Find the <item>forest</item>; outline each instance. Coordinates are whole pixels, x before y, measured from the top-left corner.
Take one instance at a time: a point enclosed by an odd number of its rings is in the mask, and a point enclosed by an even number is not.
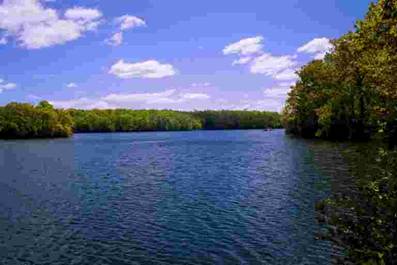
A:
[[[4,107],[0,107],[0,138],[40,138],[63,137],[67,137],[73,134],[72,133],[73,119],[67,111],[54,109],[52,105],[45,101],[41,101],[37,106],[25,103],[9,103]]]
[[[324,60],[315,60],[304,66],[298,71],[299,79],[292,89],[287,100],[283,115],[285,126],[288,132],[306,137],[320,137],[328,139],[338,139],[363,140],[378,136],[388,139],[392,145],[397,137],[397,30],[397,0],[381,0],[376,3],[372,3],[365,18],[355,24],[355,30],[333,41],[334,50],[327,55]]]
[[[250,129],[281,128],[281,118],[280,114],[273,112],[249,111],[232,111],[228,110],[216,111],[204,111],[186,112],[167,110],[139,110],[121,109],[103,110],[95,109],[91,110],[63,109],[55,109],[48,101],[43,101],[35,106],[25,103],[10,103],[3,107],[0,107],[0,138],[32,138],[55,137],[69,137],[72,133],[93,132],[128,132],[151,131],[173,131],[194,130],[203,129],[207,130],[240,129]]]
[[[371,169],[354,169],[351,173],[356,183],[356,189],[333,197],[319,204],[318,208],[329,228],[328,238],[346,250],[346,259],[342,264],[397,264],[397,152],[395,148],[397,140],[397,0],[380,0],[371,4],[364,19],[356,22],[354,30],[333,41],[333,50],[322,60],[313,60],[298,71],[298,80],[289,94],[283,114],[283,122],[287,132],[292,134],[310,138],[316,137],[332,140],[349,140],[360,141],[372,139],[378,141],[365,162]]]

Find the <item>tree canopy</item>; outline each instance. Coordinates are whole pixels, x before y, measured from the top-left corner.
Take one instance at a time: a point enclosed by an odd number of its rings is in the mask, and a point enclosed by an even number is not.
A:
[[[333,50],[322,60],[314,60],[303,67],[298,73],[299,79],[290,92],[283,114],[284,123],[288,132],[308,137],[321,137],[331,139],[367,139],[382,131],[392,142],[397,136],[397,34],[397,0],[380,0],[376,3],[371,4],[366,17],[356,23],[355,30],[333,41]]]
[[[279,128],[281,125],[281,118],[280,114],[272,112],[250,111],[207,111],[187,112],[167,110],[145,110],[115,109],[101,110],[97,109],[89,110],[68,109],[64,110],[60,109],[55,109],[48,101],[42,101],[35,106],[25,103],[12,103],[0,108],[0,138],[28,138],[51,137],[65,137],[69,136],[74,132],[128,132],[151,131],[175,131],[205,129],[246,129]]]
[[[66,111],[53,109],[51,105],[46,101],[42,101],[36,107],[30,104],[10,103],[5,106],[0,108],[0,138],[26,138],[49,137],[66,137],[72,135],[72,124],[73,122],[71,116]]]
[[[283,119],[287,132],[306,137],[320,137],[328,139],[339,139],[360,140],[372,138],[388,139],[389,147],[396,147],[397,141],[397,0],[380,0],[376,3],[372,3],[364,19],[357,22],[354,30],[333,41],[333,50],[322,60],[313,60],[298,71],[299,78],[289,94],[283,114]],[[397,150],[380,149],[378,153],[376,149],[371,149],[372,153],[363,155],[366,166],[351,169],[351,173],[355,178],[356,190],[349,190],[320,203],[318,209],[324,214],[329,230],[328,237],[346,250],[346,264],[397,264],[397,177]],[[382,146],[376,141],[377,147]]]

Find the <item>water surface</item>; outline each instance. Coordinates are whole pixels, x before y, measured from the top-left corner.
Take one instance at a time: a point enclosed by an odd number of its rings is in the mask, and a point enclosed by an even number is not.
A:
[[[283,129],[267,132],[260,130],[244,131],[214,131],[168,132],[94,134],[77,134],[69,139],[0,141],[0,264],[284,264],[329,264],[332,251],[330,243],[315,239],[319,228],[315,218],[315,203],[329,194],[328,178],[320,173],[315,164],[307,142],[285,136]]]

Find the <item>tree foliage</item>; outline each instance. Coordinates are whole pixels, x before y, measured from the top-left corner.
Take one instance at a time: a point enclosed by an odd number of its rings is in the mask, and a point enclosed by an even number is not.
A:
[[[213,111],[210,110],[206,111],[200,111],[192,113],[195,117],[199,117],[203,125],[203,128],[210,130],[219,129],[254,129],[277,128],[281,128],[281,119],[279,114],[275,112],[257,111],[244,111],[234,110],[236,111],[229,110]]]
[[[137,131],[174,131],[204,129],[247,129],[278,128],[281,126],[281,119],[279,113],[255,111],[229,111],[225,110],[219,111],[208,111],[186,112],[167,110],[139,110],[118,109],[114,110],[68,110],[74,121],[74,130],[77,132],[112,132],[116,131],[120,132]]]
[[[299,72],[299,79],[290,93],[283,115],[283,119],[288,132],[310,137],[316,136],[331,139],[366,139],[376,134],[379,130],[384,131],[389,140],[395,141],[397,137],[397,35],[397,0],[380,0],[375,4],[371,4],[365,19],[357,22],[356,29],[333,41],[334,49],[322,60],[315,60],[304,66]]]
[[[35,106],[30,104],[20,103],[12,103],[0,108],[0,138],[28,138],[51,137],[65,137],[69,136],[74,132],[128,132],[151,131],[176,131],[206,129],[245,129],[278,128],[281,126],[281,119],[279,113],[254,111],[212,111],[186,112],[167,110],[135,110],[125,109],[103,110],[96,109],[90,110],[84,110],[72,109],[62,110],[54,109],[52,105],[47,101],[43,101]]]
[[[188,113],[166,110],[130,110],[126,109],[104,110],[78,110],[72,109],[68,111],[74,119],[74,128],[75,132],[117,132],[146,131],[171,131],[190,130],[201,129],[202,125],[199,119]]]
[[[0,138],[27,138],[50,137],[66,137],[72,135],[72,124],[73,122],[70,115],[66,111],[60,110],[55,110],[47,101],[42,101],[36,107],[30,104],[10,103],[4,107],[0,107]]]
[[[356,23],[355,30],[333,41],[334,49],[322,60],[315,60],[304,66],[298,73],[299,79],[290,92],[283,114],[283,121],[288,132],[307,137],[320,137],[328,139],[341,139],[360,140],[378,136],[383,139],[387,139],[391,147],[396,146],[397,140],[397,0],[380,0],[376,3],[372,3],[364,19]],[[323,214],[329,229],[328,237],[347,250],[346,264],[397,264],[397,151],[381,149],[380,153],[367,156],[366,166],[351,171],[355,177],[357,189],[348,192],[344,191],[341,196],[331,198],[319,204],[319,209]]]

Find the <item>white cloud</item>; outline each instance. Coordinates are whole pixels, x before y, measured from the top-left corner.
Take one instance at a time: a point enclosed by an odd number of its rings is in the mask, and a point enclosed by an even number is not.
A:
[[[295,85],[297,83],[294,81],[292,82],[281,82],[280,81],[279,86],[284,87],[290,87]]]
[[[110,38],[105,40],[106,43],[112,46],[118,46],[122,44],[123,40],[123,31],[125,31],[133,28],[146,26],[146,22],[142,19],[135,16],[128,15],[124,15],[115,19],[115,21],[118,25],[119,29],[119,31],[113,34]]]
[[[296,73],[294,72],[297,70],[293,69],[286,69],[278,73],[274,76],[274,79],[283,81],[288,80],[296,80],[298,77]]]
[[[200,100],[206,100],[210,98],[209,95],[202,93],[178,93],[174,88],[160,92],[150,93],[128,93],[124,94],[120,93],[114,93],[98,98],[89,98],[85,97],[77,99],[63,100],[53,100],[49,102],[59,108],[68,108],[91,109],[95,108],[104,109],[122,108],[139,109],[146,109],[150,108],[152,109],[177,108],[182,103],[188,103]]]
[[[210,87],[211,85],[211,83],[207,82],[204,82],[200,83],[193,83],[192,82],[191,87],[195,88],[200,87],[198,88],[203,88]]]
[[[53,22],[51,26],[45,25],[46,24],[36,25],[31,27],[29,26],[23,31],[19,33],[18,39],[23,47],[30,49],[37,49],[65,43],[79,38],[81,35],[78,25],[70,21],[64,20],[58,20]]]
[[[236,54],[241,57],[233,61],[232,65],[243,65],[248,64],[251,73],[256,74],[263,74],[271,77],[277,80],[291,80],[296,79],[295,68],[297,64],[296,56],[284,55],[286,56],[275,56],[269,53],[264,53],[263,48],[263,36],[258,36],[256,37],[244,39],[226,46],[223,51],[224,55],[232,54]]]
[[[4,36],[0,38],[0,45],[6,45],[8,42],[6,37]]]
[[[270,54],[266,53],[254,59],[250,66],[250,72],[256,74],[263,74],[274,77],[286,70],[296,66],[297,63],[294,56],[274,56]]]
[[[314,55],[314,59],[319,60],[320,60],[324,59],[326,54],[328,53],[326,52],[320,52],[322,53],[318,53]]]
[[[286,86],[275,86],[277,87],[268,88],[263,91],[264,97],[267,98],[271,98],[282,99],[284,100],[287,96],[290,90],[290,87]]]
[[[275,111],[279,112],[281,111],[283,107],[288,94],[291,89],[290,90],[291,83],[289,83],[283,82],[285,83],[280,83],[277,85],[273,87],[267,88],[263,90],[263,98],[260,98],[252,101],[248,101],[249,105],[250,106],[246,109],[257,109],[262,110]]]
[[[0,87],[5,90],[10,90],[15,88],[16,86],[16,84],[14,83],[7,83],[5,84],[1,84]]]
[[[99,20],[102,16],[101,12],[95,9],[86,9],[81,7],[77,7],[67,10],[62,18],[55,9],[44,7],[41,1],[35,0],[4,0],[0,6],[0,29],[3,29],[7,35],[16,39],[20,46],[30,49],[37,49],[65,43],[79,38],[87,31],[94,30],[99,24]]]
[[[33,94],[29,94],[28,96],[27,94],[27,98],[31,101],[35,101],[43,99],[41,98],[43,97],[39,96]]]
[[[53,100],[49,101],[51,104],[58,108],[66,108],[87,109],[96,109],[94,108],[101,109],[107,109],[112,108],[108,103],[97,99],[92,99],[84,97],[83,98],[67,100]]]
[[[242,57],[238,59],[233,61],[232,65],[240,65],[250,63],[248,62],[252,61],[252,57]]]
[[[218,105],[214,108],[219,110],[223,109],[236,110],[245,110],[276,111],[278,112],[282,110],[283,104],[283,100],[279,98],[275,97],[267,97],[263,96],[265,97],[252,99],[253,98],[247,98],[243,100],[241,100],[237,103],[235,103],[223,100],[222,101],[218,101]]]
[[[115,104],[121,104],[139,102],[152,103],[157,102],[160,100],[169,99],[169,97],[175,94],[176,90],[175,89],[172,89],[161,92],[153,93],[140,93],[118,94],[110,94],[102,98],[104,101]]]
[[[14,83],[9,82],[5,82],[5,80],[1,79],[0,80],[0,93],[4,92],[3,91],[15,89],[16,88],[16,84]]]
[[[282,109],[284,104],[284,100],[277,99],[271,98],[265,98],[256,101],[250,104],[250,106],[246,109],[257,110],[263,110],[270,111],[281,112]]]
[[[208,99],[211,97],[207,94],[203,93],[184,93],[186,94],[182,94],[181,97],[183,99],[189,99],[187,100],[194,99]]]
[[[239,41],[226,46],[223,50],[223,54],[228,55],[230,54],[247,55],[258,53],[262,51],[263,46],[262,41],[263,43],[263,37],[261,36],[257,36],[255,37],[243,39]]]
[[[113,46],[118,46],[122,44],[123,40],[123,34],[122,32],[118,32],[114,34],[113,33],[112,37],[106,40],[106,43]]]
[[[133,63],[129,63],[122,61],[124,60],[120,60],[110,67],[109,73],[123,79],[138,78],[161,78],[175,75],[176,71],[171,64],[162,64],[155,60],[150,60],[141,62]]]
[[[68,88],[76,88],[77,86],[77,84],[72,82],[70,83],[69,83],[65,86]]]
[[[282,82],[273,87],[263,89],[263,98],[259,98],[254,100],[245,100],[248,105],[247,109],[255,109],[262,110],[275,111],[280,112],[283,107],[288,94],[291,88],[292,83]]]
[[[142,19],[138,17],[129,15],[125,15],[115,19],[116,23],[118,23],[121,31],[138,27],[146,26],[146,22]]]
[[[88,22],[100,19],[102,17],[102,13],[99,10],[95,9],[85,8],[79,7],[76,7],[66,10],[65,14],[65,18],[72,20],[84,22]]]
[[[316,38],[305,44],[297,49],[297,51],[301,53],[305,53],[313,55],[315,59],[323,59],[327,52],[331,51],[333,47],[333,46],[328,38],[322,37],[324,38]]]

